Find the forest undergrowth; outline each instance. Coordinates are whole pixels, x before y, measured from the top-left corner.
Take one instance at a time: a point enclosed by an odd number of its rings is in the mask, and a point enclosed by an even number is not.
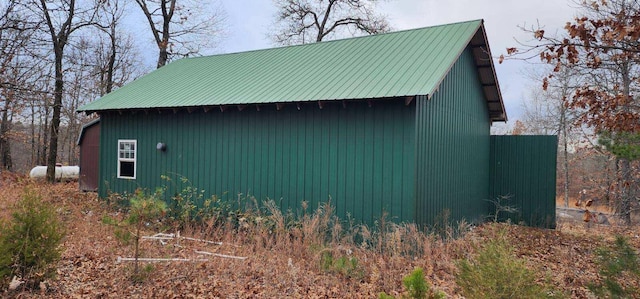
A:
[[[225,214],[223,219],[192,218],[182,222],[137,218],[142,221],[138,232],[125,222],[131,215],[128,209],[97,198],[96,194],[80,192],[76,183],[60,183],[52,185],[34,182],[22,177],[3,174],[0,183],[0,219],[5,222],[11,221],[15,207],[27,187],[37,193],[43,201],[52,206],[64,226],[60,259],[54,264],[55,276],[30,289],[20,285],[11,290],[5,284],[0,290],[3,297],[37,298],[122,297],[155,298],[161,297],[260,298],[378,298],[382,292],[385,296],[413,298],[403,279],[420,268],[429,290],[449,298],[474,297],[462,279],[474,279],[475,272],[463,272],[469,269],[483,271],[482,260],[493,251],[503,254],[499,258],[531,277],[535,293],[541,291],[550,297],[587,298],[602,290],[595,288],[607,280],[602,253],[611,254],[617,239],[624,238],[635,252],[640,248],[638,227],[603,226],[572,222],[559,223],[555,231],[507,224],[488,223],[477,227],[462,223],[426,233],[413,224],[397,224],[381,218],[374,227],[360,226],[337,220],[330,205],[306,208],[307,213],[296,216],[280,212],[274,203],[263,203],[262,208],[240,214]],[[640,276],[625,272],[614,278],[623,287],[631,288],[640,284]],[[140,268],[133,271],[137,246]],[[139,246],[133,245],[137,236]],[[521,286],[532,286],[528,281]],[[168,216],[166,211],[158,215]]]

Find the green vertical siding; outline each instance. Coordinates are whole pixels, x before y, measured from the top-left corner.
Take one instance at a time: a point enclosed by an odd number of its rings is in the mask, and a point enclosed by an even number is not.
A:
[[[506,215],[501,215],[502,220],[510,219],[515,223],[523,222],[527,225],[545,227],[555,227],[556,171],[557,147],[557,136],[491,136],[491,184],[490,193],[493,199],[502,196],[509,196],[507,203],[514,206],[518,209],[518,213]]]
[[[432,225],[446,209],[450,214],[449,220],[455,221],[463,219],[474,222],[482,221],[486,210],[486,201],[489,197],[489,179],[490,123],[487,107],[471,50],[467,47],[430,100],[425,97],[417,97],[416,133],[416,221],[421,224]]]
[[[101,197],[110,192],[132,192],[136,187],[153,188],[167,183],[160,179],[161,175],[183,175],[194,185],[210,194],[225,194],[234,199],[238,193],[254,195],[258,200],[273,199],[284,209],[299,210],[304,199],[312,209],[330,198],[337,209],[337,215],[344,217],[349,214],[358,221],[371,223],[386,210],[396,221],[413,221],[415,128],[415,103],[406,107],[403,100],[393,101],[374,101],[371,108],[365,103],[349,102],[345,109],[339,101],[319,108],[317,103],[304,104],[299,111],[295,105],[287,105],[278,112],[273,105],[263,106],[259,112],[254,106],[240,112],[233,106],[224,112],[220,110],[170,113],[104,114],[102,118],[101,153]],[[138,143],[137,180],[116,179],[117,153],[117,139],[136,139]],[[159,141],[167,144],[167,152],[161,152],[154,148]],[[181,188],[178,183],[170,192]]]

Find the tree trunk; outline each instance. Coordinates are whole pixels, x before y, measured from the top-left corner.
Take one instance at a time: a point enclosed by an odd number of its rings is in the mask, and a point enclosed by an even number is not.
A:
[[[43,147],[39,152],[38,165],[47,165],[47,159],[48,143],[49,135],[48,135],[50,127],[49,126],[49,118],[50,106],[46,97],[44,99],[44,113],[41,117],[41,122],[44,118],[43,125],[40,126],[39,135],[39,139],[38,143]]]
[[[621,158],[621,165],[620,169],[622,178],[622,189],[619,207],[619,211],[622,222],[627,225],[631,225],[631,204],[635,197],[635,180],[633,179],[631,163],[629,158]],[[623,106],[623,110],[626,112],[630,112],[631,108],[630,107],[633,103],[633,98],[630,91],[631,82],[630,65],[630,61],[624,61],[621,66],[621,71],[623,88],[622,92],[625,99],[628,99],[628,103]]]
[[[559,124],[560,128],[559,132],[562,137],[563,153],[563,170],[564,182],[563,186],[564,200],[564,204],[565,208],[569,206],[569,170],[568,155],[568,151],[567,120],[567,111],[563,104],[560,107],[560,120]],[[563,87],[563,97],[566,97],[568,87],[565,80]]]
[[[605,196],[605,200],[609,205],[612,201],[611,194],[611,187],[613,183],[612,173],[611,166],[611,159],[609,156],[609,158],[605,160],[605,178],[606,182],[605,186],[606,186]]]
[[[10,148],[10,143],[8,134],[10,125],[8,117],[9,103],[9,99],[6,100],[5,108],[2,113],[2,119],[0,123],[0,155],[2,167],[3,168],[9,171],[13,170],[12,160]]]
[[[630,210],[631,212],[631,203],[635,195],[634,189],[631,184],[632,184],[633,180],[632,178],[630,161],[625,158],[619,159],[619,168],[621,179],[619,182],[620,184],[619,188],[620,194],[619,202],[617,206],[617,212],[619,215],[622,222],[626,225],[630,225],[631,223]]]
[[[168,53],[167,48],[166,46],[162,47],[162,45],[159,50],[159,55],[157,64],[157,68],[160,68],[165,65],[168,59]]]
[[[106,86],[106,95],[112,91],[113,85],[114,68],[117,54],[116,35],[116,29],[115,24],[112,24],[111,29],[110,39],[111,45],[111,52],[109,58],[107,71]]]
[[[51,125],[49,147],[49,154],[47,160],[47,171],[46,178],[48,182],[55,182],[55,167],[57,160],[58,139],[59,135],[60,118],[64,83],[63,78],[62,60],[63,52],[63,44],[56,43],[55,48],[55,81],[54,96],[53,111]]]
[[[30,117],[30,138],[31,154],[29,163],[29,167],[31,167],[35,166],[37,157],[35,153],[36,153],[37,149],[36,146],[35,125],[35,106],[33,102],[30,108],[31,112]]]
[[[570,186],[569,178],[570,180],[569,171],[568,154],[567,137],[567,131],[565,126],[563,134],[564,143],[563,141],[563,153],[564,159],[563,163],[564,177],[565,180],[564,185],[564,201],[565,207],[569,207],[569,184]]]
[[[160,0],[161,7],[163,20],[162,27],[161,40],[158,45],[159,47],[159,56],[157,66],[159,68],[165,65],[168,59],[168,52],[170,32],[170,23],[173,16],[176,0]],[[167,9],[167,2],[168,1],[169,6]]]

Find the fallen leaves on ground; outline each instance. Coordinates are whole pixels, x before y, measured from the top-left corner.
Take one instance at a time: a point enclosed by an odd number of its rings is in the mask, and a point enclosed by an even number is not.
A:
[[[429,251],[418,257],[391,256],[358,247],[352,253],[362,269],[361,275],[350,276],[321,270],[316,255],[308,248],[285,250],[269,250],[250,242],[234,243],[241,238],[229,232],[212,235],[202,235],[196,230],[181,233],[185,236],[223,242],[219,245],[187,240],[168,240],[163,244],[157,240],[141,240],[142,257],[200,259],[209,259],[205,262],[170,262],[140,263],[145,276],[139,284],[131,280],[133,262],[117,262],[117,257],[133,257],[132,246],[125,246],[116,239],[113,226],[102,223],[103,215],[118,217],[117,212],[94,194],[79,192],[76,183],[60,183],[52,185],[38,183],[39,189],[45,199],[54,204],[67,229],[62,257],[57,266],[57,278],[46,283],[48,289],[17,293],[2,290],[4,296],[18,296],[22,298],[309,298],[376,298],[380,292],[397,295],[403,294],[402,278],[416,267],[422,267],[429,282],[434,289],[445,292],[449,298],[459,297],[460,288],[455,284],[456,267],[454,261],[472,255],[477,245],[500,234],[509,239],[517,255],[525,259],[529,267],[545,275],[545,280],[572,297],[577,298],[593,297],[586,287],[589,283],[599,280],[594,252],[597,247],[610,243],[616,234],[626,235],[635,248],[640,247],[640,237],[634,228],[587,225],[583,223],[561,223],[555,231],[504,224],[489,224],[477,227],[458,239],[446,241],[434,241]],[[23,187],[33,183],[24,178],[3,177],[0,192],[0,217],[7,219],[12,202],[17,200]],[[199,254],[195,251],[202,251],[248,258],[243,260]],[[158,231],[146,231],[147,235],[153,235]]]

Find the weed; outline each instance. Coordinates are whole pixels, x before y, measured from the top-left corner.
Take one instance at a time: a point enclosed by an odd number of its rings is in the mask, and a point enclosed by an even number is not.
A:
[[[173,195],[169,203],[169,207],[167,217],[182,226],[191,224],[196,216],[198,208],[198,204],[202,203],[204,195],[204,191],[194,187],[186,177],[177,174],[177,183],[178,183],[184,186],[181,190]],[[167,175],[161,175],[161,179],[169,183],[174,184],[173,179]],[[169,188],[165,185],[161,190],[165,191]]]
[[[3,224],[0,230],[0,270],[3,280],[14,275],[25,281],[27,286],[36,286],[41,282],[55,275],[55,263],[60,257],[61,252],[60,243],[64,234],[64,230],[62,224],[58,219],[52,206],[43,202],[40,196],[30,189],[26,189],[23,193],[21,200],[16,204],[16,210],[12,215],[11,222]]]
[[[436,215],[436,216],[432,225],[427,229],[432,235],[437,236],[444,241],[454,240],[459,238],[463,236],[469,230],[470,224],[463,219],[456,224],[451,220],[451,210],[445,209]]]
[[[612,298],[635,298],[638,294],[638,290],[635,286],[626,285],[622,282],[625,275],[640,277],[640,261],[637,254],[634,249],[623,236],[616,236],[614,244],[608,247],[601,247],[596,250],[597,259],[597,263],[600,269],[599,274],[603,279],[601,283],[589,285],[589,289],[595,293],[598,297],[604,297],[608,294]]]
[[[175,179],[168,175],[162,175],[160,178],[170,185],[165,185],[160,189],[164,192],[170,189],[180,189],[170,198],[167,213],[167,218],[179,229],[196,226],[205,223],[210,227],[222,225],[226,221],[228,217],[238,213],[238,211],[233,209],[230,201],[223,199],[217,195],[213,195],[209,198],[205,198],[206,191],[193,185],[189,179],[179,174],[174,174]],[[243,197],[238,194],[239,203]]]
[[[502,219],[504,213],[510,214],[514,214],[519,212],[516,206],[511,204],[510,200],[512,199],[513,195],[502,195],[495,198],[491,200],[485,200],[491,203],[494,207],[494,214],[489,216],[495,224]]]

